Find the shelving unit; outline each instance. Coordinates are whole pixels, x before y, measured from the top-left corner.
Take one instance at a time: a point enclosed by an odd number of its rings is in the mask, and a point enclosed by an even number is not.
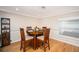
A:
[[[2,41],[2,45],[1,43],[2,47],[9,45],[10,45],[10,18],[1,18],[1,31]]]

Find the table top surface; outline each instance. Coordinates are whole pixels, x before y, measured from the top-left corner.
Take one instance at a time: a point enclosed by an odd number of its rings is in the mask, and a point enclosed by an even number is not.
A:
[[[31,36],[37,35],[38,36],[43,35],[43,31],[41,30],[39,31],[30,31],[32,32],[27,31],[27,34]]]

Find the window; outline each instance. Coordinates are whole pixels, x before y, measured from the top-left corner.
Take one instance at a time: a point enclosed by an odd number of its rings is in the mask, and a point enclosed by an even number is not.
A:
[[[79,19],[74,19],[76,20],[65,20],[60,22],[61,26],[60,24],[60,34],[61,34],[73,37],[79,38]]]

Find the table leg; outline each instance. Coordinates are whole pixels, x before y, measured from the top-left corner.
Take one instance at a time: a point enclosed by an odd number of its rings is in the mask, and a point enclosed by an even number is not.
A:
[[[36,35],[34,38],[34,50],[35,50],[37,45],[36,44]]]
[[[36,35],[36,47],[38,50],[38,40]]]

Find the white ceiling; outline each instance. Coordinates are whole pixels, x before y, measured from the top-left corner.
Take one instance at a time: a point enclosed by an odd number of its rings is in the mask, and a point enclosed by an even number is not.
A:
[[[3,11],[7,12],[14,13],[22,15],[34,17],[39,18],[47,17],[54,16],[62,15],[68,13],[79,11],[79,7],[77,6],[45,6],[45,8],[43,8],[40,6],[0,6],[0,10]]]

